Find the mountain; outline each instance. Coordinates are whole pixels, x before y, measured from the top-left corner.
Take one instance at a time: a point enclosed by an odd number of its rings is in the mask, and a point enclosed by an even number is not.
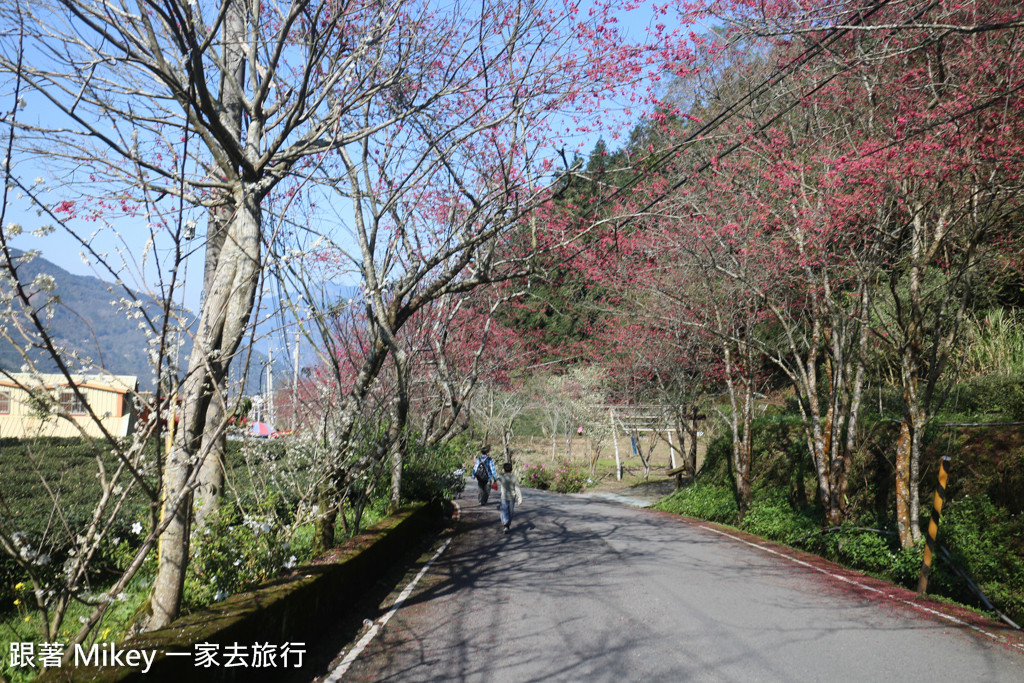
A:
[[[53,279],[53,293],[59,297],[59,304],[49,308],[53,315],[46,321],[47,331],[54,342],[91,359],[93,365],[82,368],[74,364],[71,370],[91,372],[100,367],[108,373],[138,376],[142,390],[152,390],[156,381],[149,358],[147,338],[139,323],[144,320],[130,316],[118,302],[127,295],[123,288],[91,276],[74,275],[40,256],[18,267],[18,280],[23,283],[30,283],[40,276],[48,276]],[[16,348],[7,339],[0,339],[0,368],[13,372],[20,371],[24,362]],[[155,299],[138,292],[133,292],[143,311],[159,325],[163,317],[163,308]],[[258,391],[259,372],[265,364],[265,355],[254,350],[252,360],[255,371],[250,370],[246,379],[246,391]],[[30,354],[42,372],[56,372],[56,365],[42,348],[34,348]],[[185,367],[192,346],[190,330],[182,330],[183,345],[179,349],[179,364]],[[180,320],[189,321],[190,328],[194,330],[196,323],[195,316],[190,310],[177,308],[174,315]],[[21,341],[21,335],[8,324],[9,333],[17,341]],[[242,374],[233,367],[232,378],[237,382]],[[24,253],[11,249],[16,260]]]
[[[111,373],[137,376],[143,390],[153,389],[154,377],[148,356],[146,335],[139,325],[140,319],[131,318],[116,302],[126,294],[122,288],[92,276],[74,275],[40,256],[18,267],[18,279],[23,283],[31,283],[40,275],[52,277],[60,303],[52,309],[53,316],[47,321],[47,329],[54,341],[92,359],[93,365]],[[261,383],[265,381],[268,358],[272,352],[274,377],[279,381],[292,376],[294,333],[281,331],[294,329],[295,315],[274,297],[264,300],[257,318],[260,322],[251,350],[250,364],[245,374],[244,393],[255,394],[261,392]],[[7,339],[0,339],[0,368],[14,372],[20,371],[24,360]],[[358,288],[327,284],[316,294],[330,302],[358,296]],[[162,320],[162,308],[156,300],[137,292],[135,296],[153,320]],[[54,372],[57,368],[44,351],[36,349],[31,354],[42,372]],[[190,331],[184,330],[184,343],[180,349],[180,366],[185,367],[192,345]],[[315,362],[316,357],[304,341],[300,350],[300,366]],[[176,318],[188,321],[193,331],[197,324],[195,315],[187,309],[177,309]],[[236,385],[243,379],[240,364],[234,363],[231,370],[231,382]],[[24,253],[12,248],[12,253],[17,260]],[[12,325],[7,325],[12,338],[18,336]],[[247,356],[247,349],[242,348],[241,357]],[[315,303],[322,310],[324,301]]]
[[[273,357],[280,359],[287,359],[290,364],[294,352],[295,334],[297,319],[310,315],[305,306],[293,307],[283,302],[292,301],[303,301],[305,297],[313,297],[312,307],[318,311],[326,311],[337,308],[340,302],[350,302],[358,299],[362,295],[358,287],[327,282],[322,282],[316,288],[310,287],[303,297],[293,294],[279,293],[262,300],[257,316],[261,322],[257,329],[253,348],[266,356],[272,352]],[[300,367],[317,362],[317,356],[308,346],[308,342],[303,338],[300,344]],[[316,342],[317,331],[314,326],[306,324],[308,331]],[[346,308],[344,315],[350,315],[350,309]],[[275,362],[275,373],[279,371]]]
[[[50,308],[52,316],[47,322],[47,330],[54,341],[91,358],[95,365],[115,374],[137,375],[142,384],[152,383],[152,373],[148,363],[146,339],[136,320],[119,311],[116,301],[124,291],[95,277],[74,275],[40,256],[18,267],[18,280],[23,283],[30,283],[40,276],[50,276],[55,284],[53,293],[59,296],[60,303]],[[17,372],[24,362],[17,350],[6,340],[0,340],[0,367]],[[30,354],[43,371],[52,371],[56,368],[43,350],[37,349]],[[152,299],[137,295],[151,315],[159,316],[160,308]],[[13,254],[18,261],[24,253],[12,249]],[[12,330],[12,337],[21,342],[20,335]]]

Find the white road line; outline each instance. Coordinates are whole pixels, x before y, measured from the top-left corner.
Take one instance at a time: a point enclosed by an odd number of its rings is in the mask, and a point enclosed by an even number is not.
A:
[[[451,541],[450,537],[442,545],[430,560],[424,565],[416,576],[403,590],[390,610],[373,624],[372,626],[346,655],[338,666],[324,679],[322,683],[337,683],[363,650],[404,603],[415,587],[418,582],[434,562],[447,547]]]
[[[965,626],[1001,643],[1006,643],[1005,639],[998,635],[949,615],[864,584],[844,576],[836,574],[765,546],[757,544],[715,528],[701,524],[697,524],[702,528],[772,554],[860,588],[870,591],[907,605],[913,608],[942,618],[961,626]],[[1015,648],[1024,649],[1021,644],[1012,644]]]

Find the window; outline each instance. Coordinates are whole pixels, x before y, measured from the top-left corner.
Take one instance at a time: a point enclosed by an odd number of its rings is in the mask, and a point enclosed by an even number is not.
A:
[[[0,391],[0,414],[10,414],[10,391]]]
[[[62,410],[71,415],[82,415],[86,413],[84,402],[72,391],[63,391],[60,395],[60,401]]]

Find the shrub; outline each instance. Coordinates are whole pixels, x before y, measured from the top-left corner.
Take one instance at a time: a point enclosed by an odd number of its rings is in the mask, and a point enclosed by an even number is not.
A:
[[[807,539],[801,546],[845,566],[883,576],[891,576],[899,553],[896,536],[888,537],[874,530],[855,527],[849,524],[828,529]],[[918,555],[916,571],[920,568],[920,555]],[[907,566],[913,562],[912,558],[907,557]]]
[[[779,492],[773,494],[756,498],[742,520],[741,528],[760,537],[785,543],[790,543],[813,532],[818,526],[818,521],[805,512],[795,510],[783,494]]]
[[[41,437],[25,439],[0,438],[0,480],[3,484],[7,517],[4,521],[5,531],[21,540],[41,557],[38,570],[47,582],[56,581],[74,545],[74,539],[69,534],[85,528],[93,517],[100,494],[97,457],[101,458],[108,474],[116,468],[117,460],[100,441],[91,443],[83,439]],[[111,522],[110,537],[125,537],[134,519],[144,516],[147,508],[144,497],[128,476],[121,478],[121,485],[130,488],[118,517]],[[14,596],[11,586],[27,579],[17,562],[5,552],[0,551],[0,615],[10,611]],[[96,570],[111,562],[112,544],[106,543],[99,551],[101,555],[92,562],[92,569]],[[154,454],[160,445],[154,441],[151,445]],[[59,510],[55,508],[54,497],[59,501]]]
[[[947,409],[954,415],[961,415],[973,420],[988,416],[994,419],[1009,421],[1024,420],[1024,383],[1021,376],[1006,377],[988,375],[973,378],[956,386],[952,392]]]
[[[0,478],[4,483],[5,503],[10,509],[11,520],[17,524],[16,530],[36,541],[47,538],[47,552],[58,553],[66,549],[70,542],[63,524],[54,524],[54,503],[50,492],[60,500],[60,518],[73,530],[84,528],[92,518],[96,502],[100,497],[97,456],[101,457],[108,474],[116,467],[118,460],[97,442],[93,445],[83,439],[42,437],[30,439],[0,438]],[[146,511],[146,503],[136,487],[129,494],[122,509],[123,515],[133,518]],[[131,486],[132,480],[126,476],[122,480],[124,486]]]
[[[407,501],[428,501],[438,499],[452,499],[463,490],[465,483],[464,477],[459,471],[473,450],[466,440],[454,440],[429,449],[411,448],[403,468],[402,487],[403,498]]]
[[[584,490],[588,478],[588,474],[585,468],[578,463],[568,460],[563,460],[559,462],[553,475],[552,486],[553,490],[559,493],[578,493]]]
[[[877,574],[887,573],[895,560],[895,553],[891,541],[876,533],[866,531],[851,534],[837,545],[836,552],[838,559],[845,564],[857,567],[863,570]]]
[[[190,608],[201,607],[252,587],[278,575],[282,570],[306,559],[296,556],[284,534],[285,526],[274,513],[276,505],[274,500],[268,500],[264,509],[247,516],[231,501],[226,501],[204,528],[193,540],[185,587],[185,600]]]
[[[732,481],[730,470],[730,463],[732,442],[730,434],[726,433],[712,440],[708,445],[704,462],[697,477],[702,481],[720,486],[732,486]]]
[[[735,499],[731,489],[727,486],[702,481],[698,480],[690,486],[678,492],[657,504],[656,509],[704,520],[730,524],[735,522],[738,512]]]
[[[907,587],[916,586],[923,560],[924,542],[922,541],[911,547],[894,551],[894,561],[888,573],[894,582]]]
[[[1019,516],[1009,515],[997,508],[987,496],[965,496],[951,502],[940,524],[938,542],[949,549],[953,564],[967,573],[988,597],[1017,620],[1024,616],[1024,563],[1020,561],[1023,545],[1021,530],[1024,525]],[[938,579],[944,590],[948,590],[955,598],[973,602],[976,598],[965,582],[943,567]]]
[[[518,477],[522,485],[541,490],[550,490],[553,479],[553,473],[542,464],[533,465],[525,462],[519,469]]]

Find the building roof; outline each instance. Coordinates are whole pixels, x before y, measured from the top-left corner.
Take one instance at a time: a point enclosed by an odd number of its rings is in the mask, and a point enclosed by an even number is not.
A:
[[[80,387],[113,392],[123,394],[137,390],[138,384],[138,376],[126,375],[94,374],[72,374],[71,378],[76,386]],[[7,375],[0,375],[0,386],[16,388],[45,388],[50,389],[70,386],[65,375],[57,373],[11,373]]]

